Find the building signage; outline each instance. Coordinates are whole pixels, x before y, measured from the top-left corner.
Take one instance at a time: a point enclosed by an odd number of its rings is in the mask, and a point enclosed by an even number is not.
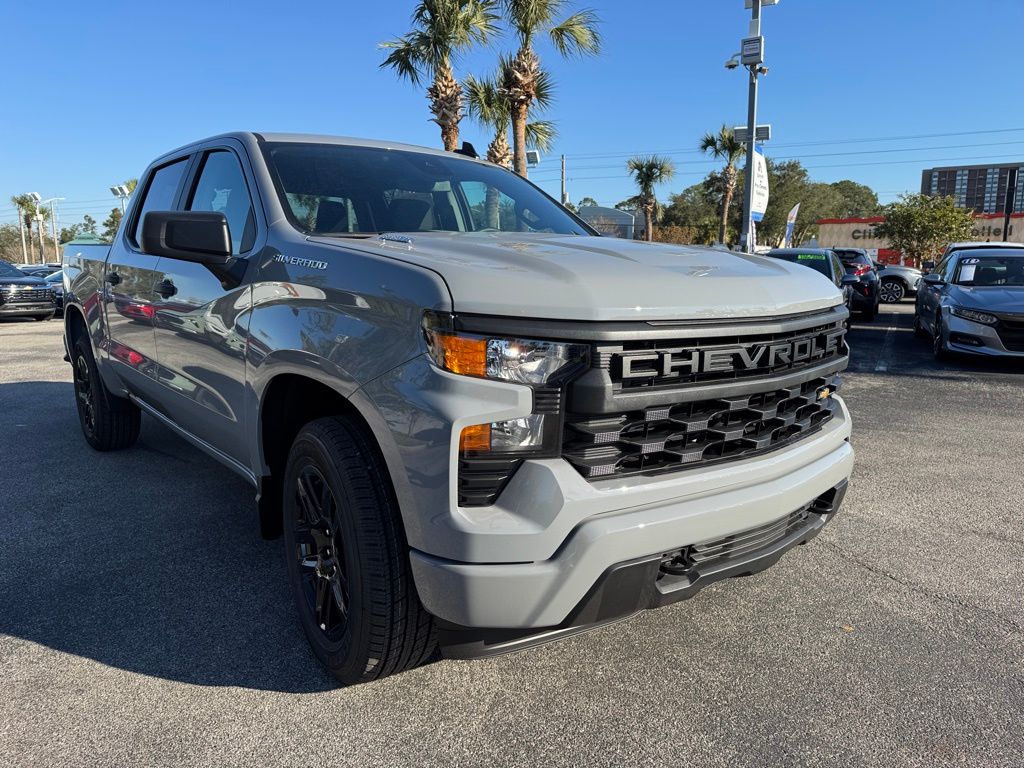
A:
[[[767,208],[769,197],[769,182],[766,161],[762,151],[755,147],[753,158],[753,169],[754,173],[751,209],[751,218],[756,222],[761,221]]]

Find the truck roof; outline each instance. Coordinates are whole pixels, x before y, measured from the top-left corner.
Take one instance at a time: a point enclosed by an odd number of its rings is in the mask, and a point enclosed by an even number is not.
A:
[[[279,142],[321,144],[331,144],[386,149],[396,149],[452,157],[453,153],[440,149],[394,141],[316,134],[244,131],[236,131],[218,134],[193,141],[166,152],[160,157],[178,153],[195,145],[222,138],[233,138],[245,143],[256,142]],[[458,155],[467,159],[473,159],[463,155]]]

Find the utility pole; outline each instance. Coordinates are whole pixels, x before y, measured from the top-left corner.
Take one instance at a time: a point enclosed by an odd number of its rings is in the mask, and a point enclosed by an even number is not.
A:
[[[28,252],[26,244],[25,227],[25,215],[20,205],[17,207],[18,213],[19,226],[23,258],[23,263],[28,265]]]
[[[44,243],[45,223],[44,217],[41,211],[37,209],[36,216],[39,245],[39,251],[40,263],[45,263],[45,247]]]
[[[566,179],[566,159],[564,153],[561,156],[561,202],[564,207],[568,201]]]
[[[50,207],[51,229],[54,251],[54,263],[61,262],[58,243],[56,227],[56,222],[55,201],[51,201]]]
[[[754,155],[756,144],[756,116],[758,93],[758,69],[760,62],[749,64],[744,59],[743,63],[749,71],[747,130],[748,139],[746,157],[743,215],[741,241],[744,252],[750,253],[754,252],[754,244],[751,236],[754,177]],[[761,38],[761,26],[760,21],[762,0],[751,0],[751,19],[748,36],[742,43],[741,54],[745,58],[746,39]]]
[[[1011,225],[1011,218],[1015,205],[1015,196],[1018,179],[1018,168],[1010,168],[1007,177],[1007,182],[1004,201],[1003,242],[1009,241],[1009,232]]]

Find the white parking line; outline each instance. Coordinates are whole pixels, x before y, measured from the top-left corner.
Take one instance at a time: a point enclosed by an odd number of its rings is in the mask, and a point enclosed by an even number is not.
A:
[[[885,372],[888,368],[888,353],[892,346],[894,336],[893,332],[897,329],[900,315],[892,313],[890,323],[886,330],[886,334],[884,338],[878,361],[875,367],[875,372]]]

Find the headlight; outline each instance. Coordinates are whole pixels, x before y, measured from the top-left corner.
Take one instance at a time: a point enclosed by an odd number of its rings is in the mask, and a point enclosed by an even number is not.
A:
[[[989,325],[993,325],[998,322],[998,318],[991,314],[976,310],[955,306],[950,309],[954,315],[974,322]]]
[[[588,354],[588,346],[579,344],[465,333],[451,329],[451,317],[442,317],[430,313],[424,319],[424,333],[430,357],[438,367],[453,373],[521,384],[544,392],[543,398],[534,397],[534,412],[521,418],[466,427],[460,435],[460,454],[463,458],[487,455],[511,455],[554,456],[559,450],[561,424],[560,403],[560,384],[582,365]]]

